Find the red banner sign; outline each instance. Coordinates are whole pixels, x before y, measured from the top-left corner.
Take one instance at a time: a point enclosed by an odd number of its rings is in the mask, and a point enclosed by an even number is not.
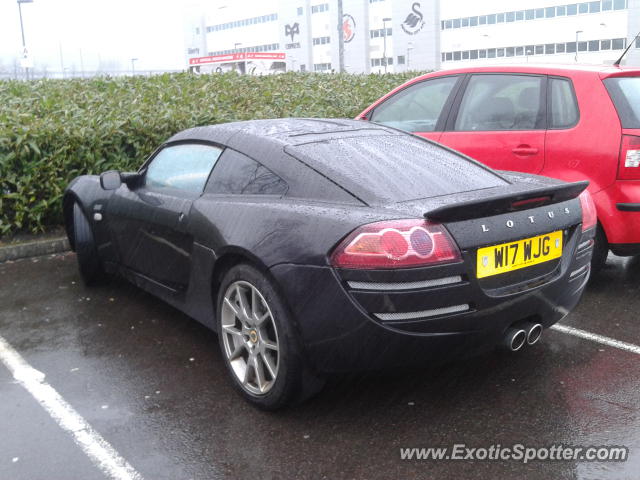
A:
[[[275,52],[243,52],[241,53],[236,53],[232,54],[211,56],[191,58],[189,60],[189,65],[197,65],[213,63],[221,63],[242,61],[251,60],[285,60],[285,53]]]

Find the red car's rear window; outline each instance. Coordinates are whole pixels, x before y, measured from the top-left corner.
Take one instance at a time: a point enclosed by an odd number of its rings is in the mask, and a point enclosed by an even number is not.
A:
[[[617,111],[623,128],[630,129],[636,129],[640,128],[640,76],[636,77],[613,77],[605,79],[604,83],[615,106]]]

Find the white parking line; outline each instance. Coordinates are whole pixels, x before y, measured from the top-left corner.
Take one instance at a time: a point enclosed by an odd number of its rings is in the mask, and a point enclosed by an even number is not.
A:
[[[59,393],[44,380],[45,375],[28,364],[23,358],[4,338],[0,336],[0,361],[8,368],[14,379],[28,391],[57,423],[64,430],[70,434],[75,442],[97,467],[109,478],[115,480],[142,480],[142,476],[123,458],[114,449],[102,436],[61,397]]]
[[[596,334],[583,330],[563,325],[556,324],[550,327],[551,329],[571,335],[599,343],[616,348],[638,354],[640,354],[640,346],[617,340],[604,336]]]

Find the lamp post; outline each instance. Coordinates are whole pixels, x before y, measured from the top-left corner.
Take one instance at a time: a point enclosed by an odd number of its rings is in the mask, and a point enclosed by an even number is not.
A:
[[[132,76],[135,76],[135,62],[139,59],[137,58],[131,58]]]
[[[27,80],[29,77],[28,54],[26,45],[22,14],[21,7],[22,3],[32,3],[34,0],[17,0],[19,11],[20,24],[22,41],[23,51],[23,64],[25,69],[25,73]]]
[[[387,72],[387,32],[386,23],[392,20],[388,17],[385,18],[383,18],[384,42],[383,40],[383,56],[384,70],[386,74]]]
[[[579,34],[584,32],[581,30],[577,30],[576,33],[576,41],[575,60],[576,64],[578,61],[578,52],[579,48],[578,44]]]

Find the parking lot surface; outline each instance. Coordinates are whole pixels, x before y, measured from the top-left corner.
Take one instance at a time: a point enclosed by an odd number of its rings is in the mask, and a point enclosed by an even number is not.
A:
[[[123,281],[113,280],[102,286],[87,289],[80,282],[73,253],[0,264],[0,337],[31,367],[12,371],[0,361],[0,479],[31,480],[127,478],[162,479],[239,479],[300,478],[355,479],[424,478],[637,479],[640,468],[640,354],[554,330],[546,331],[542,342],[515,354],[497,352],[442,367],[332,378],[321,395],[304,404],[275,413],[259,412],[242,401],[227,378],[215,335],[191,319]],[[640,258],[623,259],[610,256],[606,270],[590,284],[581,305],[561,323],[633,345],[640,345]],[[444,447],[456,444],[487,448],[493,445],[626,445],[631,451],[627,462],[536,461],[526,464],[516,461],[400,460],[401,447]],[[105,452],[118,455],[132,469],[116,470],[97,460]],[[63,428],[69,417],[87,422],[92,433],[83,444],[86,426]],[[23,380],[38,371],[51,390],[39,390],[40,380]]]

